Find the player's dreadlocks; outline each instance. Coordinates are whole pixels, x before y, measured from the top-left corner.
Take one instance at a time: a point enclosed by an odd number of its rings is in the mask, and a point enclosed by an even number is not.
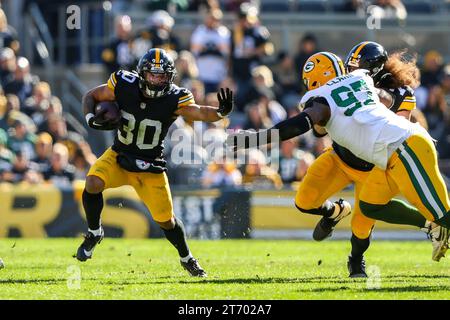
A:
[[[388,59],[384,66],[384,70],[392,75],[389,80],[389,87],[394,88],[405,86],[409,86],[412,88],[417,88],[420,83],[420,73],[418,68],[416,64],[417,59],[416,55],[411,55],[407,54],[407,49],[396,51],[389,55]]]

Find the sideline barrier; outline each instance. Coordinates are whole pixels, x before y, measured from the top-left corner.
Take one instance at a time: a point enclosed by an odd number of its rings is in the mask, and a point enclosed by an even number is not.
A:
[[[300,214],[294,205],[295,191],[284,190],[250,191],[244,188],[236,189],[190,190],[175,188],[172,191],[174,211],[183,221],[189,237],[203,239],[248,238],[275,231],[277,236],[288,236],[294,232],[313,229],[318,220],[316,216]],[[87,229],[81,198],[84,182],[79,180],[72,187],[61,188],[51,185],[0,184],[0,237],[26,237],[30,238],[51,237],[78,237]],[[152,219],[149,212],[131,187],[125,186],[104,192],[105,205],[102,217],[102,223],[108,237],[143,238],[151,238],[164,237],[161,229]],[[396,231],[416,229],[406,226],[392,225],[377,221],[376,230]],[[353,192],[345,191],[330,200],[334,201],[341,197],[353,204]],[[337,225],[337,230],[350,231],[350,216]]]
[[[52,185],[0,184],[0,237],[26,237],[30,238],[53,237],[73,237],[81,235],[87,228],[81,197],[84,182],[76,182],[73,187],[59,189]],[[172,189],[174,211],[184,222],[188,236],[201,239],[242,238],[250,238],[250,220],[249,216],[250,192],[244,189],[222,190],[197,190],[191,191]],[[108,237],[145,238],[164,237],[160,227],[153,221],[148,210],[139,199],[132,187],[126,186],[108,190],[104,194],[105,205],[102,215],[102,223]]]

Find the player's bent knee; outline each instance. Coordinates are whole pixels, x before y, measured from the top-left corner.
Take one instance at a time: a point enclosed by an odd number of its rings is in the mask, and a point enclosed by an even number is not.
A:
[[[299,211],[303,212],[304,213],[310,213],[307,211],[311,210],[315,210],[313,209],[320,207],[321,203],[317,204],[313,201],[310,201],[310,200],[306,198],[301,196],[297,196],[295,199],[295,205]]]
[[[173,216],[170,220],[163,222],[157,222],[160,227],[166,230],[170,230],[174,228],[176,224],[175,221],[174,217]]]
[[[85,188],[88,193],[95,194],[103,192],[105,185],[104,181],[100,178],[96,176],[88,176],[86,179],[86,181]]]
[[[320,209],[318,208],[305,208],[298,205],[296,201],[295,204],[296,207],[300,212],[301,213],[307,214],[320,215]]]
[[[379,218],[379,214],[385,206],[386,205],[382,205],[367,203],[363,201],[360,201],[359,204],[361,211],[363,214],[365,216],[376,220],[380,220]]]
[[[359,227],[356,228],[352,227],[352,232],[356,237],[360,239],[364,239],[368,238],[371,234],[372,228],[373,230],[373,225],[369,226]]]

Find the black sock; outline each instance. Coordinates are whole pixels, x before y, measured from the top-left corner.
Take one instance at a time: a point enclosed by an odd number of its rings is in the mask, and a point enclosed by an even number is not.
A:
[[[178,251],[180,257],[185,257],[189,255],[189,250],[186,239],[185,234],[185,230],[182,221],[177,218],[175,218],[175,226],[172,230],[168,230],[161,228],[163,231],[166,237]]]
[[[100,228],[100,218],[103,207],[103,198],[102,193],[94,194],[89,193],[85,190],[83,190],[82,198],[83,206],[85,211],[89,229],[96,230]]]
[[[368,248],[370,244],[370,235],[368,238],[364,239],[360,239],[357,237],[352,233],[351,241],[352,251],[351,249],[351,254],[352,258],[362,258],[363,255]]]
[[[325,216],[323,217],[328,217],[332,216],[335,210],[335,205],[331,201],[327,200],[318,208],[312,209],[303,209],[296,205],[296,206],[301,212],[316,215]]]

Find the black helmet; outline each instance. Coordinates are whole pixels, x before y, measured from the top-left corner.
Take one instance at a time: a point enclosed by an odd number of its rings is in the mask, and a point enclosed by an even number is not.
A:
[[[345,63],[345,67],[348,72],[350,72],[350,68],[362,69],[366,69],[370,72],[370,76],[373,78],[375,83],[377,83],[382,74],[380,71],[383,70],[384,65],[388,58],[387,52],[383,46],[375,42],[366,41],[358,44],[352,48],[347,57]]]
[[[137,72],[139,76],[139,85],[142,92],[147,96],[151,98],[157,98],[165,96],[169,91],[176,75],[175,65],[173,59],[169,56],[165,50],[159,48],[155,48],[150,50],[142,56],[137,65]]]

